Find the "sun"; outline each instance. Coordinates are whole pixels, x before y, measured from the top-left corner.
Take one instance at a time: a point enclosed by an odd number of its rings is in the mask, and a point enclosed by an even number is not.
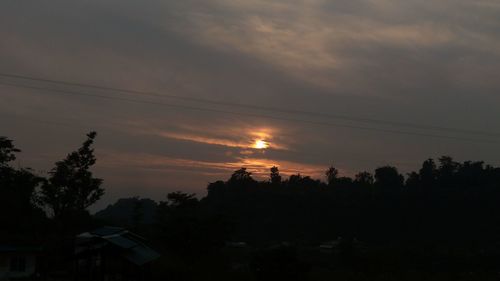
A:
[[[253,145],[253,148],[258,149],[265,149],[269,147],[269,143],[266,141],[261,139],[257,139],[257,141],[256,139]]]

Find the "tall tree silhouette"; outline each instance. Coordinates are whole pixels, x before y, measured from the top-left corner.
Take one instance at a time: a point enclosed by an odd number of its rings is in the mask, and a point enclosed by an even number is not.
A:
[[[398,172],[397,168],[389,166],[384,166],[386,167],[381,167],[376,169],[375,174],[375,186],[382,192],[386,195],[393,194],[399,192],[403,186],[404,182],[404,177]]]
[[[83,212],[90,206],[100,199],[105,190],[101,187],[102,183],[102,179],[94,177],[90,169],[96,162],[94,151],[91,147],[96,136],[95,132],[87,133],[87,139],[77,151],[72,152],[63,160],[56,163],[54,168],[51,170],[49,180],[42,186],[41,193],[41,201],[51,210],[54,217],[57,218],[66,213],[78,212]]]
[[[327,177],[327,182],[329,186],[333,186],[335,183],[338,177],[338,170],[332,166],[325,171],[326,179]]]
[[[278,167],[274,166],[270,169],[270,181],[272,185],[280,185],[282,180],[282,178],[279,172],[279,171]]]
[[[357,174],[356,173],[354,182],[363,186],[370,186],[373,184],[374,180],[372,174],[371,174],[368,172],[361,172]]]
[[[242,168],[240,169],[235,171],[231,176],[227,183],[228,185],[236,187],[249,187],[254,185],[257,183],[252,177],[252,173],[248,172],[246,168]]]
[[[21,151],[13,146],[13,141],[5,137],[0,137],[0,167],[2,167],[7,166],[9,162],[15,160],[16,158],[15,153],[17,153]]]
[[[430,187],[431,186],[435,184],[437,178],[438,172],[436,166],[436,165],[433,159],[427,159],[423,164],[421,169],[420,170],[420,179],[423,185]]]
[[[22,168],[16,169],[10,166],[9,162],[16,160],[16,153],[21,151],[14,146],[12,141],[4,137],[0,137],[0,223],[3,229],[9,233],[17,236],[18,232],[28,233],[33,231],[37,224],[40,223],[44,216],[42,210],[37,207],[36,200],[36,189],[44,180],[40,177],[35,175],[30,169]]]

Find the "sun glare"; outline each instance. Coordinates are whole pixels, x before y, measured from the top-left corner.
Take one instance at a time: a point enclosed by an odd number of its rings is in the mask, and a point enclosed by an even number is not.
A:
[[[269,147],[269,143],[267,141],[260,139],[256,140],[255,141],[255,142],[253,146],[253,148],[258,149],[265,149]]]

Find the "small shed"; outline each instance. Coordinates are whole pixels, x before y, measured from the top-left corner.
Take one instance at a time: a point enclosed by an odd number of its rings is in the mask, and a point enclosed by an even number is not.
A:
[[[19,279],[36,277],[38,270],[38,265],[39,257],[42,251],[42,247],[19,245],[12,245],[0,244],[0,280]]]
[[[111,280],[150,280],[150,266],[152,262],[160,257],[158,253],[146,245],[146,240],[140,236],[133,233],[123,228],[115,227],[103,227],[98,229],[80,234],[76,238],[75,258],[76,262],[75,269],[75,280]]]

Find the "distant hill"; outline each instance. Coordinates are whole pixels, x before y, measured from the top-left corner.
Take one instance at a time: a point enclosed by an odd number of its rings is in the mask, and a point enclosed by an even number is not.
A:
[[[154,222],[154,218],[158,204],[154,200],[143,198],[134,197],[132,198],[125,198],[119,199],[116,203],[108,205],[105,209],[97,212],[94,216],[97,218],[116,225],[123,226],[133,226],[139,224],[150,224]]]

